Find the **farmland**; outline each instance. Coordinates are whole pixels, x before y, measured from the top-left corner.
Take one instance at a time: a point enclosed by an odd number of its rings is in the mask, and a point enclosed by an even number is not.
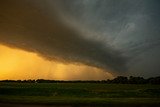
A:
[[[83,105],[92,106],[102,106],[106,105],[115,106],[119,105],[126,106],[126,105],[130,106],[134,106],[138,105],[143,106],[159,106],[160,104],[160,85],[142,84],[116,84],[94,83],[9,83],[3,82],[1,83],[0,84],[0,103],[6,103],[23,104],[54,105],[74,105],[85,106]]]

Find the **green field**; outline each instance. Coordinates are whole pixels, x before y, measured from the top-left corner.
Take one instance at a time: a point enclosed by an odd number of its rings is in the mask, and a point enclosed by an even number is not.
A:
[[[133,106],[137,105],[148,106],[159,106],[160,104],[160,85],[155,85],[145,84],[141,85],[127,84],[111,84],[85,83],[0,83],[0,103],[11,103],[32,104],[39,104],[60,105],[87,105],[102,106],[106,105],[115,106],[120,104],[121,105],[126,105]]]

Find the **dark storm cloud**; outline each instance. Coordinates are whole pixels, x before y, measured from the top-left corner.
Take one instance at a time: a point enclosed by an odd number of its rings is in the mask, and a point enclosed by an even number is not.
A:
[[[119,71],[129,70],[124,73],[146,76],[151,76],[160,75],[160,69],[159,67],[160,59],[159,55],[160,51],[160,5],[159,7],[160,1],[158,0],[116,0],[118,1],[110,0],[22,0],[0,0],[0,41],[1,43],[20,48],[30,51],[33,51],[49,59],[54,59],[59,60],[65,62],[78,62],[98,67],[109,68],[120,73]]]
[[[120,52],[107,46],[102,43],[91,40],[84,39],[78,31],[78,30],[71,27],[64,23],[56,9],[56,1],[52,0],[13,0],[1,0],[0,3],[0,43],[6,45],[23,49],[35,52],[44,57],[50,60],[56,60],[64,62],[77,62],[82,63],[93,66],[104,68],[111,69],[115,71],[125,71],[126,69],[125,63],[126,59],[122,57]]]
[[[150,76],[160,75],[160,69],[159,65],[160,59],[159,54],[160,50],[159,46],[160,46],[160,5],[159,7],[160,1],[158,0],[121,0],[117,1],[111,0],[78,0],[80,1],[70,0],[73,2],[68,2],[64,0],[61,0],[59,5],[63,5],[61,9],[67,14],[64,14],[70,18],[67,18],[72,20],[75,19],[75,23],[80,22],[77,24],[90,29],[93,32],[89,36],[89,38],[95,38],[99,39],[103,38],[102,42],[108,44],[116,49],[121,50],[122,54],[128,57],[127,64],[129,69],[128,73],[133,75],[137,75]],[[84,32],[88,32],[85,29]]]

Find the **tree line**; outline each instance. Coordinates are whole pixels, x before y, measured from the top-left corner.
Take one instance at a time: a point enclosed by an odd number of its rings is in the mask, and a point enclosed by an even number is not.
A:
[[[117,76],[117,77],[111,80],[112,79],[102,80],[84,80],[86,81],[82,80],[74,80],[70,81],[58,80],[47,80],[43,79],[31,80],[32,79],[26,80],[1,80],[0,82],[9,82],[24,83],[100,83],[115,84],[160,84],[160,76],[156,77],[153,77],[145,79],[142,77],[136,77],[132,76],[128,77],[122,76]]]

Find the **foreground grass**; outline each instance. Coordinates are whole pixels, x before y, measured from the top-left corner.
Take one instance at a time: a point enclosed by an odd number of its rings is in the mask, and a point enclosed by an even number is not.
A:
[[[133,105],[131,104],[146,105],[160,105],[160,85],[151,85],[147,84],[143,85],[120,84],[107,84],[87,83],[0,83],[0,102],[20,103],[39,104],[59,104],[63,105],[64,104],[82,105],[86,104],[91,105],[89,104],[96,105],[109,105],[128,104]]]

